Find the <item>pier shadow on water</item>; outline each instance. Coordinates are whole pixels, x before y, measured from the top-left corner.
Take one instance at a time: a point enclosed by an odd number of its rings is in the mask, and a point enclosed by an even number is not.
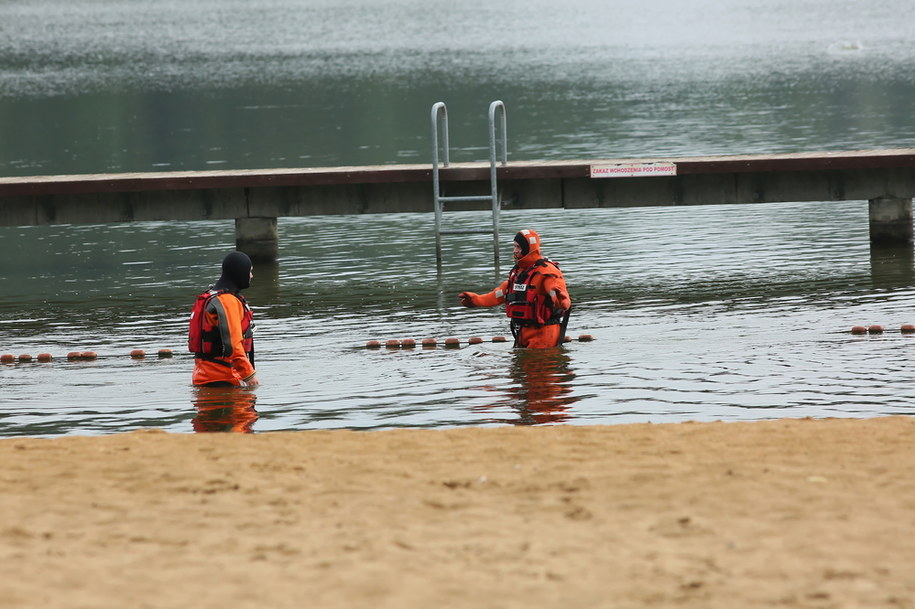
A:
[[[911,286],[915,283],[915,252],[912,244],[897,246],[879,246],[871,244],[870,253],[871,274],[873,286],[879,289],[892,289]]]

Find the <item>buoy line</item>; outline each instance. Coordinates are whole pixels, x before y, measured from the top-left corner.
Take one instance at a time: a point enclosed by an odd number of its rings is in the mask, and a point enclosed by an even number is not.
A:
[[[365,348],[372,349],[379,349],[383,347],[390,349],[412,349],[418,346],[424,349],[434,349],[441,345],[446,348],[458,348],[463,344],[474,345],[486,342],[499,343],[505,343],[509,340],[504,336],[494,336],[488,341],[481,337],[471,337],[463,341],[456,337],[451,337],[441,340],[434,338],[425,338],[420,341],[411,338],[403,339],[370,340],[365,343]],[[582,334],[577,337],[578,342],[590,342],[594,340],[593,336],[589,334]],[[563,342],[571,342],[577,340],[567,335]]]
[[[850,333],[854,335],[875,334],[882,334],[885,330],[884,326],[879,324],[871,324],[866,326],[862,325],[856,325],[851,328]],[[915,324],[904,324],[900,326],[899,332],[903,334],[911,334],[915,333]]]
[[[56,358],[52,354],[43,352],[34,357],[30,354],[25,353],[18,355],[8,353],[4,354],[0,354],[0,364],[29,363],[36,361],[40,363],[46,363],[54,361]],[[100,359],[111,359],[117,356],[108,356],[100,355],[95,351],[88,350],[84,351],[69,351],[63,359],[70,361],[94,361]],[[142,359],[146,357],[146,351],[141,349],[134,349],[129,352],[128,356],[132,359]],[[156,357],[163,359],[173,357],[173,350],[164,348],[156,351]]]

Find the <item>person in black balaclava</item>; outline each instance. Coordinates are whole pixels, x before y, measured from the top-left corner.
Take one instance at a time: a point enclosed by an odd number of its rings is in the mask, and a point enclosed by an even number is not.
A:
[[[249,257],[241,251],[233,251],[226,256],[222,263],[222,274],[213,287],[213,289],[220,290],[225,290],[234,293],[238,293],[242,290],[250,287],[250,281],[253,276],[253,265]]]
[[[192,380],[195,385],[217,386],[221,385],[250,386],[259,384],[253,362],[253,315],[241,291],[248,288],[253,277],[253,264],[247,255],[239,251],[233,251],[225,257],[222,264],[222,274],[215,284],[199,297],[189,326],[189,348],[195,355],[195,366]]]

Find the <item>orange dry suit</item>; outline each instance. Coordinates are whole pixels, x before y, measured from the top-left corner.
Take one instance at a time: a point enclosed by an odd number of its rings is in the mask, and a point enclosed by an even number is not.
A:
[[[213,295],[208,301],[203,311],[204,317],[202,321],[204,349],[195,353],[195,365],[193,375],[193,383],[197,385],[220,384],[243,385],[255,375],[253,363],[253,316],[250,308],[242,295],[224,291],[213,291]]]
[[[527,246],[527,253],[519,259],[509,274],[508,279],[491,292],[481,295],[468,292],[462,293],[462,300],[466,299],[470,306],[483,306],[488,307],[506,304],[506,314],[510,319],[516,347],[537,349],[557,346],[562,339],[562,320],[571,308],[571,302],[562,272],[556,264],[540,254],[540,239],[535,231],[527,230],[518,233],[515,239],[524,238]]]

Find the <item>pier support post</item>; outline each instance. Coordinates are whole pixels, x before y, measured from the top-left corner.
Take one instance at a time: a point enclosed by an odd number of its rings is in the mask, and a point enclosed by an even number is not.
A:
[[[236,248],[249,256],[253,262],[275,262],[278,257],[278,242],[277,217],[244,217],[235,219]]]
[[[883,196],[869,200],[870,238],[872,245],[894,245],[912,243],[913,239],[913,223],[912,198],[900,198],[889,196]]]

